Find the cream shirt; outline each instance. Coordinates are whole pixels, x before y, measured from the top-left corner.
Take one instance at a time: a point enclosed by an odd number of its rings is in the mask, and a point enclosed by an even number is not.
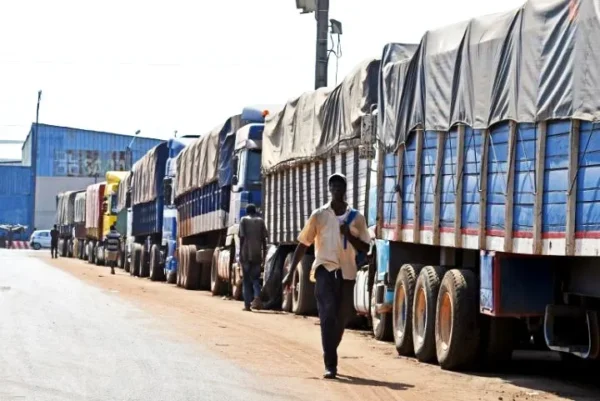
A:
[[[298,241],[306,246],[311,246],[314,242],[315,248],[315,260],[312,267],[310,277],[311,281],[315,281],[314,273],[317,267],[322,265],[329,271],[341,269],[343,278],[347,280],[355,280],[357,271],[356,260],[356,251],[352,244],[348,240],[345,250],[344,245],[343,236],[340,232],[340,223],[335,213],[328,202],[327,204],[313,212],[299,236]],[[359,211],[350,225],[350,232],[356,237],[368,244],[371,239],[369,234],[364,216]]]

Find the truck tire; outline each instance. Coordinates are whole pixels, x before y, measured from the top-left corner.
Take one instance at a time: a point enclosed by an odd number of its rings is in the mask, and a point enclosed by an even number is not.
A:
[[[94,248],[93,243],[89,242],[87,245],[87,256],[88,254],[87,260],[89,264],[95,264],[94,253]]]
[[[317,309],[316,299],[314,294],[315,290],[314,284],[310,280],[310,273],[314,260],[314,256],[310,255],[305,255],[303,258],[301,263],[296,266],[296,270],[294,274],[293,283],[293,287],[292,310],[295,315],[307,315],[314,314]]]
[[[127,246],[124,242],[122,245],[121,243],[121,257],[124,271],[128,273],[130,272],[131,264],[127,254]]]
[[[214,251],[211,266],[211,292],[213,296],[218,296],[223,295],[224,287],[223,283],[218,274],[218,266],[220,254],[220,249],[216,248]]]
[[[187,284],[188,265],[189,261],[189,256],[188,247],[189,246],[186,245],[182,246],[180,251],[181,253],[181,260],[182,260],[180,272],[180,287],[185,288]]]
[[[420,269],[408,264],[402,266],[398,274],[395,285],[393,310],[392,314],[393,318],[393,335],[396,348],[399,355],[404,356],[412,356],[414,353],[414,349],[412,333],[412,317],[414,296],[417,278]]]
[[[60,246],[61,257],[67,257],[68,251],[68,240],[62,240],[62,243],[58,245]]]
[[[416,283],[413,302],[412,331],[414,351],[417,359],[421,362],[427,363],[435,361],[436,356],[436,349],[435,330],[437,298],[443,273],[443,268],[431,266],[426,266],[421,270]]]
[[[290,287],[290,291],[286,293],[284,288],[282,286],[282,311],[287,312],[292,312],[293,308],[293,297],[294,289]],[[287,255],[284,261],[282,272],[282,281],[286,277],[288,273],[292,268],[291,264],[293,257],[293,252]],[[294,284],[292,281],[292,287]]]
[[[181,287],[181,276],[182,264],[183,262],[182,257],[181,246],[178,246],[176,250],[177,267],[175,273],[175,283],[177,287]]]
[[[149,277],[149,255],[150,254],[145,251],[145,247],[142,245],[138,244],[140,251],[139,266],[140,264],[139,272],[139,276],[143,278],[145,278]]]
[[[130,269],[130,274],[133,276],[139,276],[140,274],[140,266],[142,250],[140,245],[135,243],[132,246],[131,264]]]
[[[199,265],[200,271],[200,281],[199,290],[210,290],[211,286],[211,266],[214,250],[212,249],[202,249],[197,251],[196,255],[196,259]]]
[[[101,248],[102,247],[98,244],[95,248],[95,263],[97,266],[101,266],[105,265],[105,255],[104,248],[102,253],[103,257],[101,258],[97,255],[99,255],[99,251]]]
[[[437,356],[438,362],[443,370],[460,370],[472,366],[477,357],[480,339],[480,333],[478,325],[478,293],[476,277],[472,271],[453,269],[446,273],[441,284],[437,301],[436,314],[436,328],[435,333]]]
[[[393,337],[393,318],[391,313],[378,313],[376,310],[376,283],[374,282],[371,290],[370,313],[371,322],[373,334],[375,339],[379,341],[390,341]]]
[[[190,245],[186,247],[187,263],[186,276],[185,284],[184,288],[188,290],[197,290],[199,285],[200,275],[200,266],[197,261],[197,249],[195,245]]]
[[[164,272],[160,265],[160,250],[157,244],[153,244],[151,248],[150,253],[149,273],[151,281],[165,281]]]

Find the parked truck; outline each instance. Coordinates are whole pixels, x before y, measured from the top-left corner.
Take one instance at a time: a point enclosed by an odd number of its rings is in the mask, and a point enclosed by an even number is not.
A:
[[[59,238],[58,249],[62,257],[73,257],[73,251],[74,239],[82,235],[81,231],[85,231],[85,227],[81,222],[75,223],[75,203],[77,195],[82,193],[85,191],[68,191],[57,194],[57,215],[56,220],[59,233]]]
[[[101,236],[98,245],[97,244],[96,258],[99,264],[104,264],[106,260],[105,241],[112,225],[117,224],[119,215],[117,211],[117,204],[119,187],[123,179],[127,178],[128,172],[120,171],[110,171],[106,173],[106,182],[104,192],[102,199],[102,207],[101,211],[102,215],[102,225]]]
[[[131,258],[130,274],[142,277],[149,277],[154,281],[164,280],[169,276],[165,272],[165,261],[168,250],[164,245],[163,236],[163,229],[165,206],[165,181],[168,161],[174,158],[184,149],[187,139],[173,138],[158,145],[152,149],[133,166],[132,172],[131,197],[132,213],[128,223],[132,225],[129,236],[131,243]]]
[[[176,160],[177,178],[174,187],[174,204],[177,210],[177,236],[178,242],[177,259],[180,265],[176,279],[177,284],[187,289],[210,289],[214,295],[229,293],[238,300],[242,294],[242,272],[238,262],[239,246],[238,225],[248,203],[253,203],[261,208],[260,158],[264,118],[267,112],[253,108],[245,108],[242,113],[234,116],[185,148]]]
[[[371,110],[377,102],[377,86],[380,60],[370,59],[363,62],[336,88],[323,88],[303,94],[287,103],[281,111],[267,119],[264,136],[262,160],[265,218],[269,235],[269,242],[274,245],[269,264],[269,278],[270,300],[278,299],[283,311],[292,311],[297,314],[316,314],[316,301],[314,295],[314,285],[309,279],[314,253],[311,247],[299,266],[291,266],[293,252],[297,244],[297,238],[312,211],[329,202],[328,177],[335,172],[344,174],[347,179],[347,202],[366,216],[370,207],[369,190],[374,184],[369,173],[369,147],[362,146],[372,140],[362,136],[363,119],[370,118]],[[281,285],[277,285],[292,268],[294,273],[290,292],[283,295]]]
[[[87,240],[86,217],[86,201],[87,191],[83,190],[76,194],[74,204],[74,223],[75,227],[73,234],[73,256],[83,260],[86,258],[86,249],[85,245]]]
[[[177,253],[177,209],[174,202],[174,185],[177,175],[177,165],[176,161],[179,153],[172,152],[166,162],[164,184],[164,198],[163,225],[161,255],[161,260],[164,266],[164,274],[167,282],[174,285],[177,281],[177,270],[178,266]],[[187,135],[176,139],[185,147],[189,145],[197,139],[199,135]]]
[[[89,185],[86,190],[86,216],[85,223],[86,231],[85,254],[86,252],[88,262],[92,264],[99,264],[103,261],[98,256],[98,249],[102,242],[104,216],[103,209],[104,197],[106,182]]]
[[[445,369],[464,369],[482,360],[496,361],[510,358],[514,348],[536,342],[566,356],[594,360],[600,358],[600,243],[598,239],[600,220],[599,171],[600,119],[600,70],[596,62],[600,49],[593,43],[600,35],[596,1],[578,2],[554,1],[551,7],[540,7],[541,1],[531,1],[513,12],[481,18],[427,33],[418,46],[394,44],[386,47],[383,58],[375,147],[377,224],[373,263],[361,273],[356,285],[356,304],[365,312],[370,309],[375,337],[382,339],[393,336],[399,355],[415,355],[420,361],[437,362]]]
[[[121,235],[121,243],[119,249],[119,253],[117,262],[117,266],[125,270],[125,272],[129,272],[130,260],[130,252],[132,243],[131,238],[131,226],[130,222],[132,213],[131,206],[131,190],[133,174],[131,172],[127,172],[120,182],[116,196],[116,205],[113,211],[117,214],[116,225],[116,229]]]

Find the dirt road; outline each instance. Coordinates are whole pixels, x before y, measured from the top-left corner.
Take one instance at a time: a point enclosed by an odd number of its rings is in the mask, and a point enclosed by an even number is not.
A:
[[[318,322],[316,318],[305,318],[272,312],[243,313],[241,303],[213,297],[208,293],[186,291],[164,283],[153,283],[146,279],[133,278],[119,269],[114,277],[109,274],[108,268],[93,266],[77,260],[67,259],[52,260],[45,254],[31,254],[50,264],[106,291],[124,303],[131,303],[148,311],[158,318],[162,331],[176,341],[199,343],[276,386],[289,389],[287,394],[281,394],[282,399],[336,400],[463,401],[547,401],[566,400],[585,401],[600,400],[600,386],[567,372],[552,358],[514,362],[507,373],[465,374],[445,372],[436,366],[420,364],[411,359],[398,357],[392,344],[377,342],[366,333],[347,331],[340,349],[339,381],[325,381],[321,379],[322,365]]]

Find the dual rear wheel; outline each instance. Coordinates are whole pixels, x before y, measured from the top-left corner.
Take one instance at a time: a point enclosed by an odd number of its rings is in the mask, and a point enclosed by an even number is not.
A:
[[[432,363],[437,361],[444,370],[460,370],[469,368],[479,361],[479,355],[485,355],[486,359],[495,361],[509,359],[514,345],[510,328],[513,320],[482,318],[477,308],[478,292],[476,275],[471,270],[455,269],[446,271],[440,267],[428,266],[422,268],[411,265],[404,265],[400,270],[396,280],[392,315],[393,319],[393,332],[396,349],[400,355],[407,356],[415,355],[418,361]]]

